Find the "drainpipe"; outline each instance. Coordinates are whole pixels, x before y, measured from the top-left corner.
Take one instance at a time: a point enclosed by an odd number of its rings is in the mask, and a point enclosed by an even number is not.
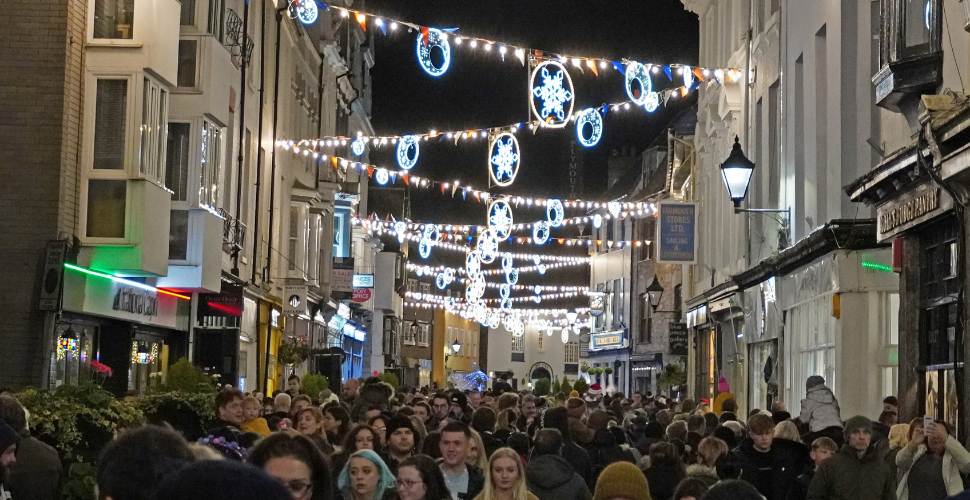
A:
[[[272,134],[273,150],[271,154],[271,178],[269,206],[270,210],[268,232],[268,248],[266,258],[266,266],[264,270],[264,278],[268,278],[271,269],[274,222],[274,208],[277,147],[276,146],[278,125],[280,57],[282,20],[283,9],[276,9],[276,22],[277,26],[276,33],[274,90],[273,100],[274,104]],[[271,348],[272,320],[267,323],[267,332],[266,359],[269,359]],[[264,366],[264,379],[268,379],[269,371],[268,361]]]
[[[255,285],[256,281],[257,258],[259,237],[259,221],[261,186],[261,169],[263,157],[262,137],[263,133],[265,82],[265,58],[266,4],[266,0],[261,0],[260,56],[259,104],[257,132],[257,139],[258,143],[256,167],[256,185],[254,209],[254,221],[252,234],[253,244],[253,249],[251,267],[251,283]]]
[[[236,205],[235,215],[237,228],[241,219],[241,205],[242,183],[244,167],[244,159],[243,150],[248,146],[244,143],[245,123],[247,75],[246,72],[248,65],[246,54],[246,38],[248,34],[249,6],[249,0],[244,1],[242,34],[240,42],[241,63],[240,74],[240,105],[239,148],[238,155]],[[230,273],[235,276],[239,276],[239,268],[238,264],[240,251],[234,248],[232,256],[233,266]]]

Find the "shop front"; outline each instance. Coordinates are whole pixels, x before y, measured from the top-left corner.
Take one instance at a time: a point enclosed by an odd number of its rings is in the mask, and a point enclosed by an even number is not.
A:
[[[52,354],[49,386],[53,388],[65,384],[74,384],[95,378],[91,362],[96,361],[110,368],[113,373],[104,379],[103,387],[119,396],[128,393],[142,393],[164,381],[169,365],[188,355],[188,336],[191,296],[158,289],[140,280],[122,278],[67,264],[64,279],[63,311],[55,325],[55,347]]]
[[[590,334],[588,352],[586,362],[590,368],[612,368],[612,374],[604,374],[593,376],[591,380],[600,383],[606,393],[620,392],[629,396],[631,391],[629,370],[630,364],[630,342],[628,329],[623,329]]]

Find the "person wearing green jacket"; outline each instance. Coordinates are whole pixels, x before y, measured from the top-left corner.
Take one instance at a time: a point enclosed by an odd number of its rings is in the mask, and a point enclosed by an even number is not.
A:
[[[867,417],[857,416],[846,421],[844,431],[845,444],[838,453],[820,464],[809,486],[807,500],[895,500],[894,475],[887,463],[879,458],[877,452],[871,447],[872,423]]]

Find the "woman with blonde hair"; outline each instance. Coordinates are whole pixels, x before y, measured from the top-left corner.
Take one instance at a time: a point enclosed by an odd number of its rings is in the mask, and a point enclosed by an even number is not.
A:
[[[710,476],[714,478],[718,478],[715,466],[718,460],[729,453],[729,449],[727,443],[721,439],[714,437],[706,437],[699,443],[697,453],[698,463],[689,466],[686,471],[688,477],[703,476]]]
[[[897,477],[898,483],[898,468],[896,465],[896,458],[900,450],[909,444],[910,424],[902,423],[904,424],[896,424],[891,427],[888,438],[889,444],[889,451],[886,456],[886,460]]]
[[[259,400],[253,396],[245,397],[243,402],[244,414],[244,422],[239,429],[245,432],[251,432],[259,434],[262,437],[268,437],[271,433],[266,419],[260,416],[260,412],[262,406]]]
[[[327,456],[333,454],[334,450],[328,441],[324,426],[324,419],[323,412],[318,408],[314,406],[308,406],[300,410],[295,414],[296,426],[296,430],[316,444],[323,454]]]
[[[776,439],[783,439],[791,441],[800,442],[800,436],[797,428],[793,422],[786,420],[775,425],[773,437]]]
[[[510,448],[504,447],[497,450],[491,455],[486,473],[486,479],[483,491],[473,500],[539,500],[535,495],[527,491],[525,478],[524,467],[517,452]]]
[[[488,469],[489,458],[486,453],[482,437],[476,430],[471,429],[472,437],[469,449],[469,453],[466,459],[466,463],[473,465],[484,471]]]

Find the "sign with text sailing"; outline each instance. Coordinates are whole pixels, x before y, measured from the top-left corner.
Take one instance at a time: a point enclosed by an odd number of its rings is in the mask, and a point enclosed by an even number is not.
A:
[[[657,231],[657,262],[671,264],[696,264],[697,258],[697,204],[680,202],[661,202],[659,205]]]

